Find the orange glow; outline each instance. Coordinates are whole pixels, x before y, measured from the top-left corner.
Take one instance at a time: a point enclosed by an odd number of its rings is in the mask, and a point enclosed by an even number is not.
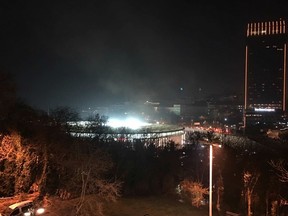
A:
[[[246,111],[247,107],[247,94],[248,82],[247,84],[248,76],[248,46],[246,46],[245,51],[245,97],[244,108]]]
[[[265,31],[264,26],[262,21],[261,23],[261,33],[262,35]]]
[[[261,33],[264,29],[263,28],[263,22],[261,22]]]
[[[261,35],[280,34],[284,34],[286,30],[285,29],[285,21],[281,20],[275,21],[264,22],[248,23],[247,28],[246,36],[248,37],[250,36]]]
[[[248,82],[247,84],[248,76],[248,46],[246,46],[245,51],[245,88],[244,92],[245,90],[244,97],[245,97],[244,100],[244,104],[243,119],[244,128],[246,128],[246,117],[247,101],[247,94]]]
[[[284,71],[283,69],[284,73],[284,81],[283,86],[284,84],[283,89],[283,111],[286,111],[286,72],[287,68],[286,70],[287,64],[287,46],[288,45],[284,44]]]

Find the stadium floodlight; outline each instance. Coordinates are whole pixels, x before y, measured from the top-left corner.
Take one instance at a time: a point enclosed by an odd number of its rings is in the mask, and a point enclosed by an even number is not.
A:
[[[108,120],[107,125],[113,128],[118,128],[122,127],[129,128],[135,130],[136,130],[144,126],[149,125],[149,124],[140,120],[136,118],[132,118],[132,117],[130,118],[122,119],[112,118]]]

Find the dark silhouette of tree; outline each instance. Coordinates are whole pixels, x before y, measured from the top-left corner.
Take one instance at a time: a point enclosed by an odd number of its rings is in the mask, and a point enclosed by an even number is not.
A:
[[[7,73],[0,72],[0,112],[1,114],[6,113],[9,109],[14,103],[16,99],[16,87],[11,75]]]
[[[78,112],[77,112],[73,109],[69,107],[58,107],[54,109],[51,109],[49,112],[49,116],[52,118],[55,125],[65,131],[70,132],[71,132],[72,124],[73,123],[75,123],[80,120],[80,117]]]
[[[255,171],[244,171],[243,176],[244,186],[244,190],[245,200],[247,204],[247,216],[251,216],[253,214],[252,205],[254,201],[254,190],[255,186],[257,183],[260,175],[259,172]]]
[[[270,161],[269,164],[276,170],[277,174],[278,178],[279,176],[279,181],[286,183],[288,183],[288,174],[287,163],[283,160],[279,160],[277,161]]]
[[[16,87],[11,75],[7,73],[0,72],[0,131],[3,131],[7,129],[7,123],[9,123],[8,119],[7,119],[9,111],[13,107],[16,100]]]
[[[108,117],[106,116],[100,116],[99,114],[95,114],[97,115],[91,116],[87,119],[87,122],[85,130],[86,131],[91,134],[92,134],[93,138],[94,141],[99,144],[99,142],[105,142],[107,138],[108,139],[107,135],[111,129],[107,126],[106,126],[108,119]]]

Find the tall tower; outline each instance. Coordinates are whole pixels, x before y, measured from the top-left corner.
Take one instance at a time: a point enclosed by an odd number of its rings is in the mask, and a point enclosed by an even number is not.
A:
[[[284,20],[281,19],[276,21],[269,21],[248,23],[246,37],[245,62],[245,83],[244,126],[259,124],[267,124],[272,123],[282,115],[286,110],[286,84],[287,62],[287,27]]]

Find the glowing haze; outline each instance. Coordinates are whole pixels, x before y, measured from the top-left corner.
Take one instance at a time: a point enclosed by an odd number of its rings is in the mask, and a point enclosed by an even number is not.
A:
[[[114,128],[118,128],[123,127],[133,129],[138,129],[144,126],[146,126],[150,124],[145,122],[139,119],[131,117],[123,119],[117,118],[112,118],[108,120],[107,125]]]

